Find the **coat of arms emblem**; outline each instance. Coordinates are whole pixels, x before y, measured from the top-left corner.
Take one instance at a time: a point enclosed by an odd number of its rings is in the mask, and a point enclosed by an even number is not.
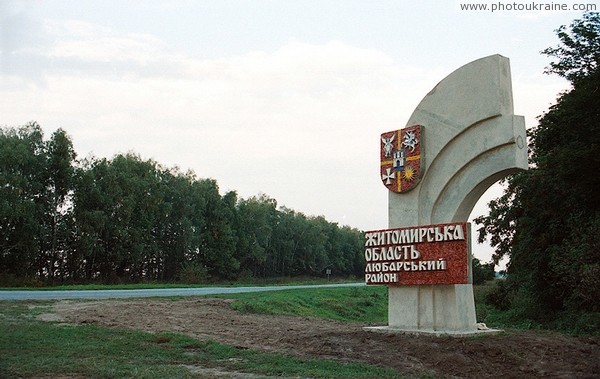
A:
[[[399,193],[408,191],[414,188],[419,182],[422,176],[424,169],[422,162],[422,153],[421,140],[423,127],[420,125],[415,125],[406,128],[381,134],[380,170],[382,182],[389,190]]]

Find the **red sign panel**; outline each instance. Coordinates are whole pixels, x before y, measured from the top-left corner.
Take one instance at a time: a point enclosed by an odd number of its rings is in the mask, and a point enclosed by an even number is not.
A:
[[[365,273],[366,284],[387,285],[422,285],[445,284],[469,284],[469,274],[469,232],[467,223],[451,223],[444,224],[372,231],[365,232],[365,258],[366,262]]]
[[[400,130],[392,131],[381,134],[380,153],[380,176],[383,183],[389,190],[399,193],[408,191],[414,188],[419,182],[422,176],[425,167],[422,161],[422,145],[421,140],[423,127],[420,125],[415,125]]]

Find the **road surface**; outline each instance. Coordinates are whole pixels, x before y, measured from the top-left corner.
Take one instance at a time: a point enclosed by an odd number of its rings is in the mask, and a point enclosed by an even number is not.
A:
[[[364,286],[364,283],[344,283],[342,284],[306,285],[278,286],[250,287],[214,287],[192,288],[139,289],[127,290],[8,290],[0,291],[0,300],[48,300],[71,299],[98,299],[121,298],[165,297],[176,296],[195,296],[238,293],[249,292],[259,292],[292,289],[318,288]]]

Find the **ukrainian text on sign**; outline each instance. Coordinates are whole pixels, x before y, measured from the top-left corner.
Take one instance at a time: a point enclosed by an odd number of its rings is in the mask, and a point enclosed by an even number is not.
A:
[[[366,284],[409,285],[450,284],[468,284],[468,223],[451,223],[447,224],[370,231],[365,233],[365,276]]]

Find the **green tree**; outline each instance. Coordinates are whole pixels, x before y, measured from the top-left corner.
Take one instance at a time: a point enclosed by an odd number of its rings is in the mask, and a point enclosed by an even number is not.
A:
[[[600,199],[597,192],[600,187],[600,155],[600,71],[597,66],[600,56],[600,18],[597,13],[591,13],[572,23],[569,33],[564,26],[557,30],[561,45],[557,48],[546,49],[543,53],[559,59],[547,70],[571,80],[572,89],[561,94],[557,102],[539,120],[539,125],[530,131],[530,169],[507,179],[507,187],[503,195],[490,203],[490,214],[476,221],[482,225],[479,236],[480,242],[489,234],[496,249],[494,257],[496,264],[504,255],[510,258],[506,288],[513,307],[518,307],[524,316],[540,321],[552,321],[568,314],[600,312]]]
[[[235,226],[237,237],[237,257],[240,262],[241,276],[260,277],[265,275],[265,266],[268,254],[273,253],[273,230],[276,225],[279,214],[276,208],[278,203],[264,194],[240,201],[237,206],[237,214]]]
[[[0,274],[22,278],[27,277],[33,277],[38,274],[37,258],[36,254],[41,250],[40,231],[41,220],[44,213],[44,203],[46,187],[44,176],[46,161],[42,128],[36,123],[32,123],[17,129],[0,129]]]
[[[236,241],[232,226],[233,219],[231,202],[235,202],[234,193],[221,197],[216,180],[205,179],[192,182],[192,189],[198,205],[192,222],[195,228],[195,242],[193,250],[188,257],[188,261],[207,268],[208,275],[215,280],[233,278],[239,269],[239,262],[235,257],[235,249]]]
[[[156,278],[162,280],[173,280],[180,279],[181,272],[185,265],[186,259],[194,248],[194,244],[197,239],[195,232],[197,228],[192,222],[198,206],[198,196],[194,197],[192,191],[192,183],[196,180],[194,175],[190,172],[183,174],[174,169],[162,171],[162,181],[165,188],[161,214],[162,221],[156,226],[157,230],[156,236],[160,245],[162,270]],[[204,274],[201,279],[206,279]]]
[[[476,258],[473,258],[472,263],[472,268],[473,284],[476,285],[482,284],[490,280],[494,279],[495,275],[495,271],[494,269],[495,265],[493,262],[487,263],[482,264],[480,260]]]
[[[277,218],[277,222],[273,227],[273,236],[270,250],[267,256],[267,261],[265,264],[266,275],[271,276],[292,276],[295,272],[296,261],[298,258],[298,253],[302,238],[305,220],[304,215],[286,207],[281,207],[278,212]]]
[[[99,279],[105,281],[138,281],[142,279],[155,279],[160,270],[160,248],[157,237],[157,226],[164,220],[160,217],[163,210],[164,188],[161,184],[160,169],[154,161],[144,161],[132,154],[114,156],[113,161],[93,159],[85,164],[79,172],[78,183],[74,196],[75,209],[74,213],[77,238],[77,249],[81,254],[79,258],[85,267],[85,277],[89,280]]]
[[[64,264],[67,258],[69,231],[70,197],[72,193],[73,163],[75,156],[70,138],[62,129],[57,130],[46,143],[43,139],[43,131],[37,123],[33,122],[22,128],[0,130],[0,190],[2,194],[0,202],[0,247],[2,251],[0,262],[0,270],[21,277],[36,277],[49,280],[60,279],[65,275]]]
[[[329,254],[332,252],[333,242],[331,238],[330,229],[334,225],[330,223],[322,216],[308,217],[306,224],[307,226],[303,238],[303,243],[300,255],[298,270],[304,275],[316,276],[322,273],[324,268],[330,266]]]
[[[47,210],[45,214],[45,221],[42,230],[46,231],[41,256],[44,257],[45,269],[49,280],[60,279],[70,275],[65,265],[68,260],[70,231],[71,227],[70,218],[72,211],[71,197],[73,193],[74,161],[76,157],[71,139],[64,130],[58,128],[46,145],[47,162],[46,179],[47,186],[46,197]]]
[[[557,58],[559,60],[551,63],[546,69],[546,73],[554,73],[569,80],[570,82],[574,83],[589,76],[598,70],[600,61],[600,13],[592,12],[583,15],[582,19],[578,19],[573,21],[570,26],[570,31],[564,24],[555,31],[561,43],[556,47],[550,47],[542,51],[542,54]]]

